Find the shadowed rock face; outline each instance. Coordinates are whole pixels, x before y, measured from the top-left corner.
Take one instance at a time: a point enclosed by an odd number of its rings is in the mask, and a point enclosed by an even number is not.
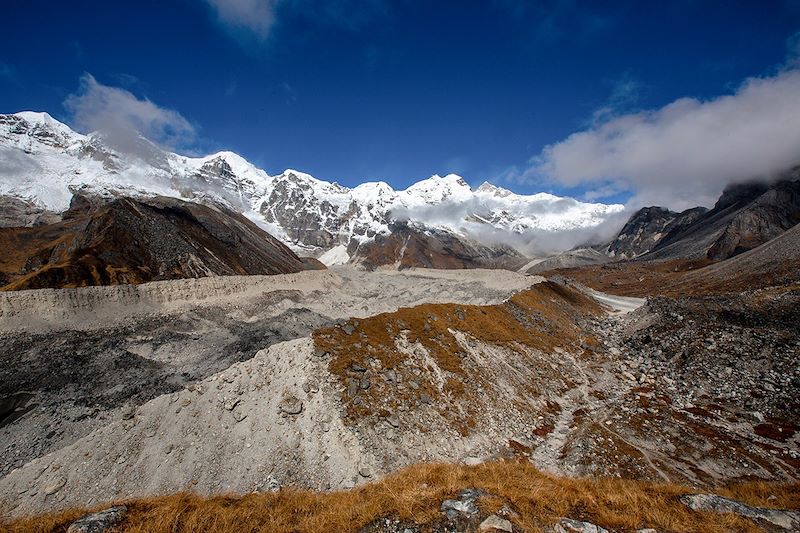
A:
[[[663,237],[677,226],[684,225],[686,221],[693,222],[707,210],[703,208],[694,208],[681,213],[677,213],[661,207],[652,206],[643,208],[633,214],[617,236],[608,246],[608,250],[614,257],[631,258],[644,254],[654,248]]]
[[[723,260],[752,249],[778,236],[800,222],[800,176],[796,171],[791,177],[768,186],[763,184],[734,185],[727,188],[713,208],[689,224],[678,225],[660,240],[646,257],[654,259],[670,259],[679,258]]]
[[[757,247],[778,236],[800,222],[800,170],[794,170],[783,179],[771,185],[764,183],[734,184],[726,188],[712,209],[698,207],[677,213],[661,207],[645,207],[634,213],[614,240],[609,243],[606,249],[611,256],[622,258],[636,258],[660,260],[681,259],[701,260],[708,259],[715,261],[723,260]]]
[[[106,198],[76,193],[62,222],[31,228],[0,228],[0,248],[10,251],[0,259],[0,285],[7,290],[71,287],[145,282],[159,280],[224,275],[292,273],[307,269],[308,265],[284,245],[241,215],[220,206],[208,206],[162,197],[135,199],[126,197]]]
[[[468,240],[450,232],[437,230],[423,231],[407,224],[399,223],[391,225],[390,235],[378,235],[371,241],[359,245],[354,240],[347,251],[356,262],[370,269],[387,265],[396,265],[401,269],[414,267],[444,269],[484,268],[503,268],[516,270],[526,263],[527,259],[511,247],[500,245],[490,247]]]

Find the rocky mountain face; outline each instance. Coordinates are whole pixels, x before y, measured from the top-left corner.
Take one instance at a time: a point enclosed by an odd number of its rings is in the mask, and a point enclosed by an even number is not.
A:
[[[654,259],[672,259],[677,258],[721,260],[754,248],[772,239],[800,222],[800,177],[796,172],[786,178],[770,185],[759,183],[729,186],[712,209],[705,213],[690,224],[676,227],[659,241],[647,257]]]
[[[0,284],[5,290],[139,283],[156,280],[224,275],[293,273],[315,266],[306,263],[287,247],[243,216],[219,205],[205,205],[164,197],[137,198],[93,195],[77,192],[60,222],[32,227],[0,228],[0,247],[7,251],[0,260]]]
[[[646,253],[655,248],[662,239],[674,229],[688,226],[694,222],[708,210],[702,207],[693,208],[680,213],[674,212],[662,207],[653,206],[643,208],[633,214],[615,239],[607,246],[606,251],[610,256],[620,258],[633,258]]]
[[[719,261],[752,249],[771,240],[800,222],[800,171],[794,170],[778,181],[773,183],[761,182],[732,185],[726,188],[711,210],[699,207],[676,213],[660,207],[646,207],[634,213],[615,239],[605,247],[610,256],[616,257],[660,260],[671,259],[707,260]]]
[[[33,202],[38,208],[59,212],[67,209],[71,198],[70,187],[90,186],[96,189],[116,191],[123,195],[155,194],[191,200],[210,197],[249,218],[297,252],[318,256],[338,246],[348,249],[372,241],[378,236],[388,237],[399,222],[408,222],[427,231],[429,239],[443,231],[448,240],[459,239],[466,248],[475,242],[492,249],[497,234],[516,235],[531,231],[553,232],[594,228],[612,215],[622,211],[623,206],[586,203],[549,194],[519,195],[487,183],[473,189],[458,175],[432,176],[398,192],[384,182],[364,183],[351,189],[293,170],[287,170],[277,175],[269,175],[233,152],[222,152],[199,158],[187,157],[164,151],[143,137],[123,149],[98,132],[83,136],[44,113],[23,112],[0,116],[0,193]]]

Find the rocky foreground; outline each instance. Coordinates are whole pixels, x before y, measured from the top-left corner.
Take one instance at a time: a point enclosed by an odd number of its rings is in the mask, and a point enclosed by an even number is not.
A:
[[[0,344],[3,357],[0,502],[6,517],[18,517],[188,490],[201,494],[283,493],[309,488],[323,493],[303,496],[318,501],[329,491],[351,489],[351,498],[382,486],[384,475],[421,464],[448,463],[436,472],[476,472],[507,477],[508,461],[532,480],[557,479],[546,474],[628,479],[624,487],[652,487],[651,482],[686,484],[682,489],[655,489],[671,496],[753,480],[796,484],[800,477],[799,414],[800,372],[797,291],[790,288],[722,296],[642,299],[611,297],[557,277],[550,280],[503,271],[358,271],[344,267],[281,276],[209,278],[128,286],[18,292],[0,294]],[[601,512],[585,513],[586,502],[548,514],[521,513],[517,496],[507,495],[491,513],[525,531],[557,519],[590,519],[602,527],[693,531],[692,527],[651,517],[632,524]],[[450,517],[440,504],[469,488],[482,488],[479,498],[498,492],[485,478],[472,478],[434,488],[442,498],[413,524]],[[366,531],[394,531],[373,521],[386,515],[402,524],[417,515],[406,508],[425,487],[418,485],[382,514],[354,519]],[[160,504],[137,501],[131,513]],[[198,512],[216,500],[194,499]],[[774,507],[772,500],[749,499],[752,504]],[[775,484],[759,490],[781,493]]]

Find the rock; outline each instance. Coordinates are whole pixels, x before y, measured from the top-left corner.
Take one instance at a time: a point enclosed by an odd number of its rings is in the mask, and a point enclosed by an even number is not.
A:
[[[480,524],[478,530],[482,532],[487,531],[487,532],[496,531],[502,531],[510,533],[514,530],[511,522],[496,515],[491,515]]]
[[[234,419],[237,423],[242,421],[248,416],[239,410],[233,412],[233,417]]]
[[[400,427],[400,422],[399,418],[395,415],[391,415],[386,418],[387,423],[396,429]]]
[[[359,475],[360,475],[365,478],[369,478],[372,474],[369,468],[367,467],[361,467],[359,470]]]
[[[795,531],[800,530],[800,511],[770,509],[750,506],[738,501],[711,494],[693,494],[680,496],[680,501],[689,508],[698,511],[704,511],[722,513],[730,513],[750,519],[757,522],[765,522],[788,531]]]
[[[606,529],[588,522],[583,522],[566,518],[562,518],[554,528],[554,533],[609,533]]]
[[[479,514],[479,510],[475,502],[479,496],[486,493],[479,489],[466,489],[459,492],[459,499],[450,499],[443,501],[440,508],[442,512],[446,514],[447,518],[451,520],[458,518],[461,515],[470,518]]]
[[[224,402],[224,409],[228,411],[232,411],[240,402],[240,398],[236,398],[232,399],[229,399]]]
[[[133,418],[135,416],[136,408],[134,405],[126,405],[122,410],[121,415],[123,420],[129,420]]]
[[[95,513],[85,515],[80,518],[69,526],[67,533],[99,533],[112,528],[119,524],[124,518],[127,512],[127,507],[123,505],[117,506]]]
[[[277,479],[273,475],[269,475],[266,480],[266,491],[274,493],[281,490],[281,486]]]
[[[351,325],[349,324],[345,324],[342,328],[342,329],[347,335],[351,335],[355,332],[355,328]]]
[[[289,415],[296,415],[300,414],[303,410],[303,402],[296,398],[292,397],[288,397],[283,400],[279,406],[282,413]]]
[[[426,393],[422,393],[420,396],[420,401],[425,404],[431,404],[432,400],[431,396]]]
[[[59,476],[55,478],[45,487],[44,492],[47,495],[51,495],[59,491],[67,482],[67,478],[63,476]]]
[[[469,516],[477,515],[479,511],[474,502],[470,500],[466,501],[448,499],[443,501],[441,505],[441,511],[445,513],[450,519],[457,517],[459,514]]]
[[[366,390],[370,388],[371,384],[371,382],[369,378],[364,378],[360,380],[359,384],[359,388],[363,390]]]

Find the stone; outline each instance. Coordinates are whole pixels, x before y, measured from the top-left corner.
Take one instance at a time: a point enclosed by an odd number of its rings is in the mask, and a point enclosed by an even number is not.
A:
[[[299,415],[303,410],[303,402],[296,398],[292,397],[288,397],[283,400],[280,405],[280,409],[282,413],[289,415]]]
[[[426,393],[422,393],[420,396],[420,401],[425,404],[431,404],[432,402],[432,398]]]
[[[365,478],[369,478],[372,474],[369,468],[365,466],[360,468],[359,469],[359,475]]]
[[[232,399],[229,399],[224,402],[224,409],[228,411],[232,411],[240,402],[240,398],[236,398]]]
[[[355,328],[351,325],[349,324],[345,324],[342,328],[342,329],[347,335],[351,335],[355,332]]]
[[[496,515],[491,515],[480,524],[478,530],[482,532],[502,531],[510,533],[513,531],[512,523],[508,520],[501,518]]]
[[[606,529],[591,523],[574,520],[566,518],[562,518],[554,528],[554,533],[610,533]]]
[[[781,510],[764,508],[750,506],[738,501],[711,494],[688,494],[680,497],[680,501],[692,510],[722,513],[731,513],[758,522],[765,522],[788,531],[800,531],[800,511]]]
[[[464,489],[459,494],[457,499],[449,499],[442,502],[440,509],[446,515],[448,519],[452,520],[457,518],[461,515],[469,518],[479,515],[479,510],[475,502],[479,496],[486,494],[482,489]]]
[[[386,418],[387,423],[391,426],[396,429],[400,427],[400,422],[399,418],[395,415],[391,415]]]
[[[46,486],[44,490],[45,495],[50,495],[54,494],[60,490],[67,482],[66,477],[62,476],[58,476],[50,481]]]
[[[277,479],[273,475],[269,475],[266,479],[266,491],[273,493],[277,492],[281,490],[281,486]]]
[[[121,415],[123,420],[128,420],[132,419],[135,415],[136,409],[136,407],[132,405],[128,405],[123,408]]]
[[[69,526],[66,533],[98,533],[109,530],[119,524],[124,518],[127,513],[127,507],[123,505],[117,506],[95,513],[85,515],[80,518]]]
[[[456,518],[459,514],[469,516],[477,515],[479,511],[473,500],[469,500],[465,501],[448,499],[443,501],[441,505],[441,511],[445,513],[450,518]]]

